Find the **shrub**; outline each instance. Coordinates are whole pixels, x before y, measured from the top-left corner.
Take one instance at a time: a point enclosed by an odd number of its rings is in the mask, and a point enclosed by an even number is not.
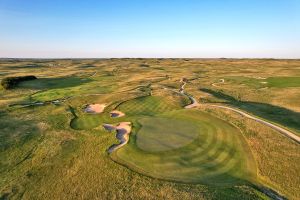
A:
[[[140,67],[150,67],[150,65],[146,64],[140,64]]]

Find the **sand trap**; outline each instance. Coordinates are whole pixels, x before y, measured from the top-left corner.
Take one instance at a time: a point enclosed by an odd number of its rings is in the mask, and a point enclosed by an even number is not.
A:
[[[117,110],[114,110],[110,112],[110,116],[113,118],[116,118],[125,116],[126,115],[122,112]]]
[[[260,82],[263,84],[267,84],[269,82]]]
[[[115,144],[110,147],[109,146],[108,153],[111,153],[116,150],[120,148],[126,144],[128,143],[129,139],[129,135],[131,131],[131,122],[122,122],[117,125],[119,126],[115,126],[108,124],[104,124],[103,126],[106,130],[113,131],[111,130],[116,130],[117,134],[116,133],[116,138],[118,139],[120,143],[119,144]]]
[[[90,113],[101,113],[103,112],[105,107],[106,107],[106,104],[92,104],[88,105],[85,109],[85,112]]]
[[[260,79],[263,80],[268,78],[262,77],[255,77],[256,79]]]
[[[103,124],[103,126],[106,130],[111,132],[112,131],[116,130],[116,127],[112,125],[108,124]]]
[[[219,79],[219,82],[210,84],[215,87],[218,87],[218,83],[219,84],[225,83],[225,80],[223,79]]]
[[[258,90],[265,90],[269,88],[267,87],[265,87],[260,89]]]

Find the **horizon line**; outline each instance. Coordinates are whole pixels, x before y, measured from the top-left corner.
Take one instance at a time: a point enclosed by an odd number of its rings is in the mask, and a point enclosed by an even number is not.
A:
[[[0,60],[7,59],[33,59],[31,60],[38,59],[46,59],[44,60],[51,59],[63,60],[66,59],[254,59],[259,59],[263,60],[267,59],[280,60],[299,60],[300,58],[296,58],[274,57],[0,57]]]

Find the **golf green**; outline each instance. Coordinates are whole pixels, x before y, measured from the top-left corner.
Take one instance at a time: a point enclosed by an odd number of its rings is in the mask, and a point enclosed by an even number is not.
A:
[[[151,117],[143,118],[139,120],[135,130],[132,134],[129,144],[112,154],[112,158],[116,161],[140,173],[157,178],[182,182],[199,183],[218,185],[237,184],[254,178],[256,173],[256,167],[249,149],[240,131],[230,124],[209,114],[196,110],[181,110],[170,112],[163,114],[158,117]]]
[[[198,135],[197,130],[197,126],[190,122],[181,120],[166,118],[160,118],[145,118],[138,121],[143,125],[141,129],[137,135],[137,140],[136,138],[137,146],[141,149],[150,152],[156,152],[169,150],[178,148],[187,145],[197,138]],[[176,129],[173,129],[175,125]]]

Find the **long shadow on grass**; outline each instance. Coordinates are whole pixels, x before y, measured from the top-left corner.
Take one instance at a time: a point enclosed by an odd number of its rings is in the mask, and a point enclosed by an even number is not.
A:
[[[44,89],[42,90],[50,89],[65,88],[78,86],[87,83],[92,82],[92,80],[91,79],[76,77],[63,77],[59,78],[39,78],[35,80],[29,81],[22,83],[18,86],[19,88],[32,89]]]
[[[37,64],[34,63],[30,64],[22,64],[11,66],[7,66],[4,68],[12,70],[25,69],[33,69],[42,68],[46,67],[40,64]]]
[[[90,64],[84,64],[86,65],[81,65],[77,67],[83,69],[91,68],[95,68],[97,66]]]
[[[281,125],[295,130],[299,133],[300,133],[300,113],[282,107],[269,104],[265,103],[261,103],[248,101],[240,101],[231,96],[224,93],[220,91],[216,91],[209,89],[203,88],[199,89],[202,91],[210,94],[217,98],[221,99],[226,100],[226,104],[233,106],[252,114],[270,121],[272,121]]]

